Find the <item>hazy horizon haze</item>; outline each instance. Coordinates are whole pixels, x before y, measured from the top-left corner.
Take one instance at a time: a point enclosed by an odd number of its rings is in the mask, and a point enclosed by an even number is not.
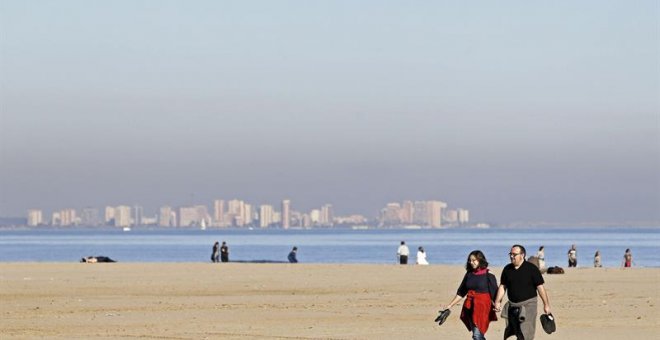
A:
[[[432,2],[419,3],[328,1],[194,1],[33,2],[2,0],[0,4],[0,216],[24,216],[28,208],[50,210],[136,203],[151,211],[162,205],[210,204],[215,199],[242,199],[255,204],[277,204],[287,197],[295,210],[308,210],[330,202],[339,214],[375,214],[388,202],[437,199],[469,210],[473,221],[545,221],[566,223],[592,221],[660,221],[660,6],[657,1],[599,1],[542,3]]]

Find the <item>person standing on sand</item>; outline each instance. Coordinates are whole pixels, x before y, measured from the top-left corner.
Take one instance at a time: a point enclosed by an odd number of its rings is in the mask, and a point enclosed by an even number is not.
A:
[[[291,263],[298,263],[297,256],[297,247],[294,246],[288,255],[288,261]]]
[[[227,245],[225,241],[224,242],[223,240],[222,245],[220,248],[221,262],[229,262],[229,250]]]
[[[594,257],[594,266],[595,268],[599,268],[602,267],[601,260],[600,250],[596,250]]]
[[[568,267],[577,267],[577,255],[576,246],[574,243],[571,248],[569,250],[567,254],[568,256]]]
[[[397,251],[397,255],[399,260],[400,265],[406,265],[408,261],[409,252],[409,248],[406,246],[405,241],[401,241],[400,245]]]
[[[216,241],[213,246],[211,258],[212,262],[215,263],[219,262],[219,243],[220,242]]]
[[[466,272],[454,298],[444,309],[449,309],[455,305],[462,299],[467,296],[463,304],[460,317],[468,330],[472,332],[472,340],[485,340],[485,335],[491,321],[497,321],[496,312],[491,308],[497,289],[497,281],[495,276],[488,271],[488,263],[484,254],[479,250],[475,250],[470,253],[467,259],[466,267]]]
[[[544,280],[539,268],[525,260],[526,252],[522,245],[513,245],[510,251],[509,256],[511,263],[505,266],[502,272],[499,286],[495,300],[495,311],[502,311],[501,316],[507,320],[504,335],[504,340],[515,335],[518,340],[525,339],[533,339],[535,334],[537,315],[537,296],[540,296],[544,306],[544,312],[549,315],[551,311],[548,296],[544,287]],[[502,308],[501,303],[506,291],[509,300]]]
[[[536,255],[538,260],[539,269],[543,272],[543,271],[545,267],[545,262],[544,249],[544,245],[540,246],[538,251]]]
[[[626,268],[632,267],[633,263],[633,257],[630,249],[628,247],[625,252],[623,257],[623,261],[622,265],[625,269]]]
[[[418,246],[418,251],[416,257],[416,264],[419,265],[427,265],[429,264],[426,258],[426,254],[424,248],[420,246],[419,248]]]

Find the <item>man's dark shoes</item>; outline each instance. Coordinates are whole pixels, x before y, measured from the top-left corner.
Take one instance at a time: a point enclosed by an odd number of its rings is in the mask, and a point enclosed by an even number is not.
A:
[[[550,334],[556,331],[556,326],[554,318],[552,314],[543,314],[540,316],[540,320],[542,327],[547,334]]]
[[[449,309],[444,309],[446,310],[439,311],[439,314],[434,321],[435,322],[436,322],[440,325],[442,325],[451,313]]]

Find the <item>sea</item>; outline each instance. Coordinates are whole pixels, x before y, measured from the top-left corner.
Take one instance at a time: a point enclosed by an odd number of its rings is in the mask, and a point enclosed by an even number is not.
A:
[[[631,248],[635,267],[660,267],[660,228],[610,227],[536,228],[489,228],[407,229],[368,229],[364,230],[336,229],[287,230],[275,229],[145,229],[135,228],[131,230],[83,228],[75,229],[12,229],[0,230],[0,262],[78,262],[84,256],[107,256],[119,262],[209,262],[214,241],[227,242],[230,252],[230,261],[253,262],[284,262],[293,245],[298,247],[298,260],[303,263],[392,264],[397,262],[396,251],[401,241],[405,241],[411,252],[410,263],[414,263],[417,247],[425,248],[429,264],[464,265],[469,252],[478,249],[484,252],[491,267],[509,264],[508,253],[512,244],[520,244],[526,247],[528,256],[535,254],[540,246],[545,246],[546,266],[567,266],[567,250],[575,243],[578,253],[578,267],[592,267],[594,252],[601,251],[603,267],[620,267],[625,249]]]

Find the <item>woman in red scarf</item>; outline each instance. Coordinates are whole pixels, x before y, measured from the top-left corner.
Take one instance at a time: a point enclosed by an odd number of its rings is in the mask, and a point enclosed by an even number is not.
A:
[[[458,289],[455,298],[445,307],[448,309],[455,305],[465,297],[460,318],[471,333],[474,340],[485,340],[485,333],[487,332],[490,322],[497,320],[495,312],[492,308],[492,301],[494,300],[497,289],[497,281],[495,276],[488,271],[488,263],[484,254],[479,250],[475,250],[470,253],[467,259],[466,268],[466,273]]]

